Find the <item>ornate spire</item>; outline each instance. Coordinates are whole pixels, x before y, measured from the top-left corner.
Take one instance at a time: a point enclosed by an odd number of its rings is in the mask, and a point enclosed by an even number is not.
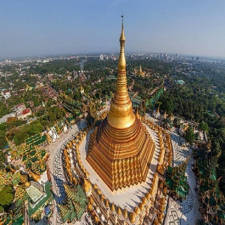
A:
[[[106,119],[95,129],[90,138],[91,140],[87,156],[87,160],[90,165],[112,191],[142,182],[146,179],[151,161],[154,153],[155,146],[150,136],[146,131],[146,129],[142,124],[140,120],[136,118],[135,114],[133,113],[132,104],[129,96],[127,86],[126,67],[125,52],[124,54],[125,42],[124,27],[122,22],[122,29],[120,37],[120,53],[118,65],[118,73],[116,91],[111,103],[110,110]],[[112,204],[112,210],[115,210],[115,206]]]
[[[139,69],[139,73],[142,74],[142,66],[140,65]]]
[[[130,98],[128,94],[127,84],[126,69],[125,48],[125,36],[124,32],[123,15],[122,18],[122,28],[120,38],[120,53],[118,65],[118,72],[117,83],[116,92],[112,101],[111,104],[110,110],[107,118],[110,125],[115,128],[121,129],[129,127],[133,124],[135,120],[135,116],[132,109],[132,104]]]
[[[121,31],[120,42],[123,41],[125,42],[125,38],[124,29],[123,19],[123,15],[121,16],[122,20],[122,30]]]

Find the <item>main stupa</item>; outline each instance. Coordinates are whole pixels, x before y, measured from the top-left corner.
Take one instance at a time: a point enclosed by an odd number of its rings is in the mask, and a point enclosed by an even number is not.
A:
[[[155,145],[150,136],[145,126],[141,122],[138,117],[134,114],[131,101],[128,92],[126,70],[125,47],[125,38],[123,20],[122,23],[122,29],[120,39],[120,53],[118,65],[118,75],[117,79],[116,92],[112,100],[109,112],[107,116],[91,135],[87,157],[87,161],[103,181],[112,191],[131,186],[145,181],[148,173],[149,168],[155,148]]]
[[[162,224],[166,214],[167,196],[167,187],[165,181],[164,174],[168,166],[172,166],[173,154],[173,149],[170,134],[160,126],[156,124],[151,116],[145,115],[142,117],[133,112],[132,103],[129,96],[127,86],[126,67],[125,52],[124,54],[125,44],[124,26],[122,22],[122,30],[120,38],[120,53],[118,65],[118,74],[115,94],[111,102],[110,109],[107,107],[98,113],[99,119],[103,119],[100,125],[94,128],[90,126],[83,130],[77,133],[75,138],[67,143],[63,151],[63,160],[64,172],[66,179],[69,184],[77,186],[79,182],[82,183],[87,197],[88,204],[87,208],[95,224],[120,225]]]

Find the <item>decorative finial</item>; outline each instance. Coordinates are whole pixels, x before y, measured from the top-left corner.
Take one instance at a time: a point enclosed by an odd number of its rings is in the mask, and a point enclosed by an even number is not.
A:
[[[122,25],[123,23],[124,15],[122,14],[121,16],[122,20]]]
[[[125,41],[124,27],[124,16],[122,13],[121,17],[122,23],[122,28],[121,32],[120,41]]]

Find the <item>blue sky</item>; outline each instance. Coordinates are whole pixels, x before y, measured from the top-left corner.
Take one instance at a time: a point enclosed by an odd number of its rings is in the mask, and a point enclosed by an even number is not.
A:
[[[118,51],[119,46],[118,39],[120,31],[120,16],[122,12],[125,16],[126,46],[126,51],[136,51],[159,52],[178,53],[209,56],[225,57],[225,0],[79,0],[0,0],[0,57],[30,56],[56,54]]]

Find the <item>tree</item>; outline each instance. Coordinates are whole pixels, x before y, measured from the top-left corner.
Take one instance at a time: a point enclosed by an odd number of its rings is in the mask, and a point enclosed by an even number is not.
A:
[[[188,127],[188,128],[185,135],[185,139],[191,144],[194,142],[195,138],[195,136],[194,131],[192,127]]]
[[[212,140],[212,145],[211,149],[212,153],[212,156],[217,156],[215,157],[219,158],[222,152],[222,150],[219,142],[215,139]]]
[[[179,127],[180,125],[180,119],[179,118],[175,118],[173,122],[176,127]]]
[[[7,144],[7,140],[6,142],[5,134],[3,137],[3,134],[2,136],[0,132],[0,149],[3,149]]]
[[[3,103],[5,102],[0,101],[0,118],[8,113],[9,113],[9,111],[7,107],[6,108],[6,104]]]
[[[161,101],[162,103],[161,108],[162,110],[167,112],[168,114],[172,114],[174,111],[174,103],[170,96],[166,94],[164,95],[166,96],[162,96]]]
[[[209,130],[208,125],[206,122],[202,121],[199,125],[199,129],[205,132],[208,132],[208,128]]]
[[[3,151],[0,150],[0,169],[2,169],[6,166],[4,164],[6,160],[5,155],[3,152]]]
[[[11,205],[13,201],[14,197],[14,194],[13,187],[9,185],[7,186],[5,186],[1,189],[0,194],[1,198],[0,199],[0,207],[1,205],[4,209],[5,208]]]
[[[168,187],[169,193],[170,196],[176,199],[185,199],[189,191],[189,186],[187,181],[187,177],[185,176],[186,166],[187,168],[188,159],[178,166],[174,167],[168,167],[165,173],[166,181],[166,186]]]

